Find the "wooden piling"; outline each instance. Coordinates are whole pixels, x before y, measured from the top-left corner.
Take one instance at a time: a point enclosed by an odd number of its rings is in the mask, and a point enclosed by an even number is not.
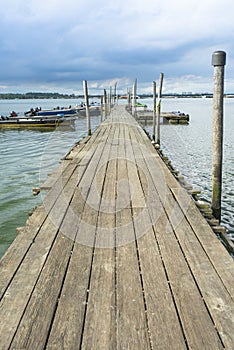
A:
[[[109,96],[109,103],[108,104],[109,108],[108,109],[110,114],[112,106],[112,88],[110,85]]]
[[[107,96],[106,89],[104,89],[104,110],[105,120],[107,117],[107,113],[108,115],[107,108],[108,108],[107,105]]]
[[[102,123],[103,119],[103,98],[104,100],[103,96],[101,96],[100,101],[100,123]]]
[[[154,142],[155,140],[156,124],[156,83],[157,82],[153,81],[153,127],[152,138]]]
[[[133,86],[133,115],[135,119],[136,116],[136,102],[137,86],[137,79],[135,79]]]
[[[130,112],[131,109],[131,92],[129,88],[127,90],[127,94],[128,106]]]
[[[158,97],[157,114],[157,119],[156,136],[156,144],[159,144],[160,146],[160,119],[161,103],[161,99],[162,89],[164,73],[160,73],[160,79],[159,84]]]
[[[87,127],[87,132],[90,137],[91,134],[90,117],[89,108],[89,102],[88,93],[87,82],[85,79],[83,82],[84,93],[86,109],[86,113]]]
[[[117,102],[117,81],[114,86],[114,104],[118,103]]]
[[[213,105],[213,123],[212,146],[212,208],[214,217],[220,221],[221,219],[221,206],[222,184],[222,170],[223,148],[223,104],[224,82],[224,68],[226,60],[226,53],[223,51],[215,51],[212,56],[212,64],[214,67],[214,82]]]

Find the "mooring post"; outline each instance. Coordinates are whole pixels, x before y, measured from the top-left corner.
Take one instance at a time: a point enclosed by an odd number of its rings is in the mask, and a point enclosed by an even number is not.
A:
[[[91,134],[90,120],[89,105],[88,90],[87,86],[87,82],[85,79],[83,82],[84,93],[86,109],[86,113],[87,127],[87,132],[90,137]]]
[[[133,87],[133,115],[135,119],[136,117],[136,103],[137,87],[137,79],[135,79]]]
[[[127,88],[127,99],[128,103],[127,101],[129,110],[130,114],[131,112],[131,92],[129,88]]]
[[[226,63],[226,53],[223,51],[215,51],[212,56],[212,64],[214,67],[214,78],[213,101],[213,121],[212,144],[212,208],[214,217],[220,221],[221,219],[221,207],[222,185],[222,171],[223,149],[223,106],[224,84],[224,67]]]
[[[109,115],[111,113],[112,103],[112,86],[110,86],[109,95]]]
[[[104,112],[105,120],[107,117],[107,96],[106,89],[104,89]]]
[[[156,83],[157,82],[153,81],[153,125],[152,136],[153,142],[155,142],[155,138],[156,124]]]
[[[157,120],[156,137],[156,144],[160,145],[160,119],[161,103],[161,99],[162,89],[164,73],[160,73],[160,80],[159,85],[158,96],[157,113]]]
[[[117,102],[117,82],[115,82],[114,89],[114,104],[117,104],[118,100]]]
[[[102,123],[103,119],[103,96],[101,96],[100,101],[100,125]]]

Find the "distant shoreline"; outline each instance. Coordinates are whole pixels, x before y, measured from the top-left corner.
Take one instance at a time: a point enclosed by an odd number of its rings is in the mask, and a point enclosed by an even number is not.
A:
[[[53,93],[30,92],[28,93],[0,93],[0,100],[13,100],[18,99],[22,100],[35,99],[84,99],[84,95],[67,94]],[[163,99],[164,98],[212,98],[214,94],[210,93],[170,93],[166,94],[162,94]],[[142,99],[147,98],[151,98],[154,96],[151,94],[138,94],[137,98]],[[228,94],[224,94],[224,97],[229,98],[234,98],[234,93],[230,93]],[[101,98],[102,95],[91,95],[88,97],[93,98]],[[122,96],[123,95],[118,95],[118,97]]]

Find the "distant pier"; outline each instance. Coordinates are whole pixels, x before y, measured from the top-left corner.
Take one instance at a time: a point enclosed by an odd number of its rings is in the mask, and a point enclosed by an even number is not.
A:
[[[217,237],[198,208],[193,198],[180,184],[170,171],[137,121],[121,105],[115,107],[92,135],[77,143],[64,158],[59,166],[40,188],[44,198],[42,204],[36,208],[0,262],[0,350],[27,349],[85,349],[180,350],[184,349],[207,350],[225,349],[234,350],[234,261]]]
[[[162,123],[178,124],[182,124],[185,125],[189,124],[190,117],[189,114],[183,112],[177,111],[173,112],[161,112],[160,117],[161,115]],[[140,109],[142,110],[137,110],[137,114],[136,118],[138,122],[144,125],[151,124],[153,123],[153,111],[152,111],[145,109],[146,110]]]

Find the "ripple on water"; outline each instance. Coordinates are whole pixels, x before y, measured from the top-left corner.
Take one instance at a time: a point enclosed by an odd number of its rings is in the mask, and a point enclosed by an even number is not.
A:
[[[173,164],[185,177],[188,183],[200,188],[202,197],[211,204],[212,186],[212,102],[205,99],[194,101],[196,100],[172,99],[172,101],[166,100],[162,100],[162,107],[164,111],[177,110],[181,110],[190,114],[190,124],[185,127],[181,125],[161,125],[161,146],[165,155],[169,157]],[[229,236],[233,238],[234,234],[233,214],[234,210],[234,126],[233,119],[234,101],[229,100],[225,101],[226,105],[224,147],[222,205],[222,223],[227,227]],[[152,133],[152,126],[147,126],[148,133]],[[192,111],[186,110],[188,107]]]
[[[0,181],[0,257],[1,257],[16,235],[16,227],[24,226],[29,214],[33,208],[41,202],[41,196],[33,196],[32,188],[37,187],[58,164],[60,160],[77,141],[85,134],[86,126],[86,119],[80,121],[76,120],[76,129],[66,131],[60,130],[43,132],[34,130],[0,130],[1,155],[0,160],[0,170],[1,174]],[[91,121],[93,129],[99,124],[99,117],[93,117]],[[13,107],[9,110],[18,110]]]

